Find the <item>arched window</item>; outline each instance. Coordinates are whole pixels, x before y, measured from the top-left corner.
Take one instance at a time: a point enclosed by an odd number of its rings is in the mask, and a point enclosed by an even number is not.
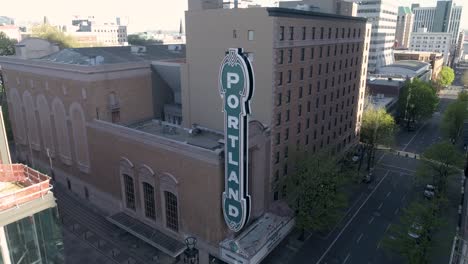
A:
[[[136,208],[135,203],[135,195],[134,182],[132,177],[126,174],[123,174],[124,185],[125,197],[125,203],[127,208],[133,210],[137,209]]]
[[[44,95],[41,95],[37,96],[37,109],[38,109],[41,129],[44,148],[49,150],[50,155],[53,156],[55,148],[52,139],[52,132],[50,116],[50,110],[46,99]]]
[[[40,139],[39,139],[37,123],[36,117],[33,100],[31,94],[27,91],[26,90],[23,94],[23,100],[25,111],[27,123],[27,129],[29,138],[29,142],[30,142],[32,147],[37,150],[40,150]]]
[[[166,227],[173,231],[178,232],[179,228],[179,224],[178,197],[178,187],[177,189],[178,182],[176,178],[172,175],[167,173],[163,173],[160,178],[160,186],[162,193],[164,201],[164,216]]]
[[[77,162],[79,166],[79,169],[85,172],[89,172],[89,165],[88,146],[86,128],[86,123],[81,105],[77,103],[73,103],[70,107],[70,117],[72,126],[74,141],[75,151]]]
[[[52,104],[53,111],[54,115],[54,119],[56,131],[58,147],[59,153],[62,160],[65,164],[71,165],[71,155],[68,131],[65,109],[62,102],[57,98],[55,98]]]
[[[165,199],[165,208],[166,222],[166,226],[172,230],[177,232],[179,228],[178,217],[178,207],[177,196],[169,191],[165,191],[164,193]]]
[[[143,182],[142,187],[143,187],[143,191],[144,209],[145,217],[155,220],[156,219],[156,215],[155,210],[156,210],[155,205],[154,187],[150,184],[146,182]]]
[[[26,144],[25,125],[24,117],[22,109],[22,102],[16,89],[11,89],[9,90],[10,102],[10,109],[12,109],[12,112],[14,120],[15,136],[18,141],[18,143],[25,144]]]

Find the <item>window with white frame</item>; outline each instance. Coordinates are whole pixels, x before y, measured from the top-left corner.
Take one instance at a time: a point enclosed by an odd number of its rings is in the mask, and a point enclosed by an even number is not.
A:
[[[155,204],[154,191],[154,187],[150,184],[146,182],[143,182],[143,190],[144,208],[145,216],[148,218],[155,220]]]
[[[132,177],[128,175],[124,174],[123,176],[124,180],[124,186],[126,203],[126,207],[130,209],[135,210],[135,198],[134,181]]]
[[[178,232],[178,211],[177,196],[169,191],[165,191],[164,193],[165,199],[166,222],[166,226],[174,231]]]

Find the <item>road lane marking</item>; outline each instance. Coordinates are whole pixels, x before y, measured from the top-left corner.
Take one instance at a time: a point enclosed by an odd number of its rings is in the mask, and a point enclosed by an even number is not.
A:
[[[414,170],[409,169],[396,166],[383,163],[380,165],[387,167],[393,168],[396,169],[403,170],[413,173],[417,172]]]
[[[388,198],[390,196],[391,192],[391,191],[387,193],[386,198]]]
[[[398,214],[399,210],[399,208],[397,208],[394,213],[396,216]]]
[[[369,224],[371,224],[373,222],[374,218],[373,216],[368,223]]]
[[[383,205],[383,202],[379,205],[378,210],[380,210]]]
[[[348,253],[348,254],[343,262],[343,264],[345,264],[349,258],[350,257],[350,253]]]
[[[391,223],[389,223],[386,228],[385,233],[388,231],[391,225]]]
[[[363,233],[361,233],[361,234],[357,240],[356,243],[360,243],[359,242],[363,236]]]
[[[381,184],[386,177],[388,176],[389,172],[388,170],[387,173],[385,175],[376,186],[372,191],[367,197],[366,199],[356,211],[349,221],[346,224],[343,228],[338,234],[327,249],[316,263],[317,264],[319,264],[341,236],[342,234],[357,215],[370,198],[375,192]]]
[[[379,240],[379,242],[377,246],[377,249],[379,249],[381,244],[381,240]]]
[[[406,194],[402,197],[401,201],[403,202],[406,198]]]
[[[427,122],[425,122],[417,131],[415,134],[406,145],[403,149],[402,151],[405,151],[406,149],[411,143],[414,139],[419,133],[424,126],[426,126]]]

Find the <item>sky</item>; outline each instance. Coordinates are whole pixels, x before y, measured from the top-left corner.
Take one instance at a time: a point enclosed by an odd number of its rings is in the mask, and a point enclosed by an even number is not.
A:
[[[126,20],[128,19],[128,32],[135,32],[160,29],[163,30],[179,30],[180,20],[184,18],[184,11],[187,10],[187,2],[190,0],[134,0],[130,1],[126,0],[81,0],[77,1],[65,0],[23,0],[19,6],[18,1],[13,1],[1,0],[1,4],[0,15],[14,17],[18,24],[24,21],[41,21],[45,15],[52,24],[69,24],[73,15],[78,15],[87,16],[92,15],[98,18],[109,19],[117,17],[121,17]],[[410,6],[412,2],[419,3],[423,6],[435,6],[437,0],[395,0],[401,5]],[[272,5],[276,0],[254,0],[263,5]],[[464,22],[464,28],[468,30],[468,17]],[[467,0],[456,0],[458,4]],[[463,11],[467,14],[468,10]],[[464,8],[468,9],[468,5]]]

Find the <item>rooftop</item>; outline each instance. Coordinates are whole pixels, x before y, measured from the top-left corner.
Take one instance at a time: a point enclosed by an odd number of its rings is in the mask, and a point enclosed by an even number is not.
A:
[[[177,60],[185,58],[185,46],[181,45],[150,45],[146,46],[132,46],[110,47],[75,48],[64,49],[36,60],[54,62],[58,63],[79,65],[88,66],[132,62],[138,62],[148,60]]]
[[[307,11],[287,8],[271,7],[266,8],[266,9],[270,16],[279,17],[285,17],[304,18],[308,18],[312,19],[317,17],[324,20],[328,19],[333,20],[349,20],[365,22],[368,20],[362,17],[358,17],[339,15],[335,14],[318,12],[312,11]]]
[[[401,14],[412,14],[411,8],[409,7],[400,6],[398,10],[398,13]]]
[[[173,140],[202,148],[211,150],[215,150],[223,147],[223,143],[224,135],[213,131],[209,131],[205,129],[198,128],[192,129],[187,129],[165,122],[157,120],[149,120],[133,124],[128,126],[128,127],[147,133],[154,135],[161,136]]]
[[[398,87],[402,86],[406,79],[402,78],[370,78],[367,83],[369,85],[374,85],[393,86]]]
[[[417,71],[429,65],[429,63],[415,60],[400,60],[402,61],[397,61],[392,64],[382,67],[383,68],[392,67],[396,67],[408,69],[413,71]]]
[[[0,211],[2,211],[31,201],[44,196],[49,193],[52,188],[49,183],[50,178],[45,175],[22,164],[0,164]]]

